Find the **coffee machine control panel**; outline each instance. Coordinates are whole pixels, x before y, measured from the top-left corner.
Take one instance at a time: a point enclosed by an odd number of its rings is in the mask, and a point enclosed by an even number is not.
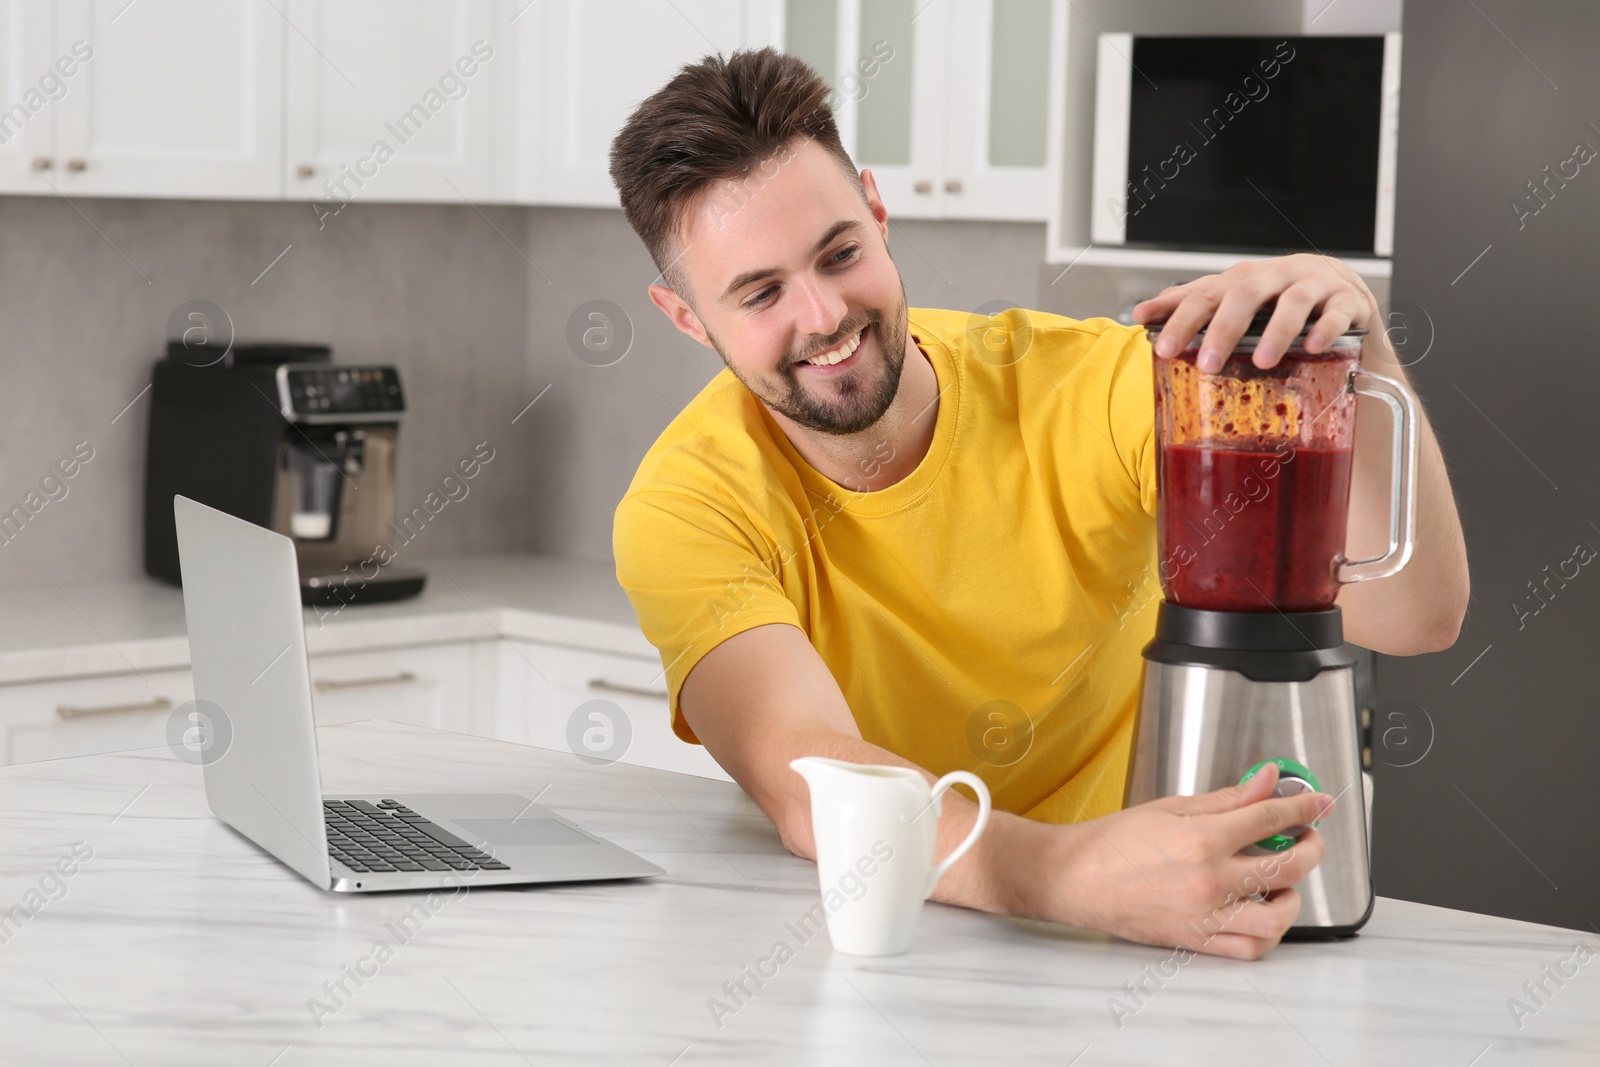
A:
[[[315,364],[282,364],[276,370],[280,409],[288,421],[311,423],[336,422],[396,422],[405,411],[404,397],[396,368],[389,366],[340,366],[319,362]]]

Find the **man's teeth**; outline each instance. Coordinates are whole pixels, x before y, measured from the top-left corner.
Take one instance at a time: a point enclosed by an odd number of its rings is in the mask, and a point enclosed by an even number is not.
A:
[[[860,344],[863,338],[865,328],[836,349],[808,359],[803,361],[812,365],[827,366],[835,364],[850,356]]]

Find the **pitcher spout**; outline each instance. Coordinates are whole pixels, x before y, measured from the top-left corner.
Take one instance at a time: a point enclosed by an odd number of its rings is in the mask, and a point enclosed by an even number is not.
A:
[[[809,756],[791,760],[789,766],[803,777],[813,787],[824,782],[859,781],[863,779],[879,779],[908,782],[926,786],[926,781],[920,773],[911,768],[885,765],[861,764],[825,757]]]
[[[812,786],[831,778],[837,778],[850,773],[857,766],[839,760],[823,757],[809,756],[795,759],[790,762],[789,766],[803,777]]]

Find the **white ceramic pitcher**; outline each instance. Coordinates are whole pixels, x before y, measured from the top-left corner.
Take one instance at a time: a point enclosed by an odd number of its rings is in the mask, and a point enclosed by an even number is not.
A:
[[[791,761],[790,766],[808,781],[819,878],[829,938],[836,951],[865,956],[899,955],[910,949],[921,907],[943,875],[972,847],[987,825],[991,810],[991,795],[982,780],[967,771],[952,771],[930,786],[920,772],[899,766],[858,764],[822,757],[805,757]],[[942,793],[958,781],[973,788],[980,810],[970,833],[936,868],[933,864]]]

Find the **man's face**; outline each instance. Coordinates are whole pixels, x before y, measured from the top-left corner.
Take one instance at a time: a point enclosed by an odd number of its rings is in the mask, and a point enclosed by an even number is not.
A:
[[[691,307],[663,286],[652,286],[652,297],[684,331],[714,348],[741,382],[770,409],[809,429],[835,435],[855,434],[875,424],[894,400],[906,351],[907,310],[903,283],[887,251],[885,212],[869,173],[865,177],[869,207],[832,157],[810,140],[801,138],[739,180],[719,182],[684,217],[678,265],[687,275],[695,306]]]

